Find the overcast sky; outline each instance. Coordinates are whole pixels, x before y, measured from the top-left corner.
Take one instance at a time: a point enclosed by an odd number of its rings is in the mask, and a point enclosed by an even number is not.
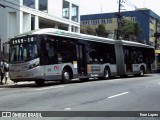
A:
[[[79,0],[80,4],[80,13],[81,15],[88,14],[105,13],[114,12],[118,12],[118,1],[120,0]],[[135,10],[135,7],[142,8],[146,8],[150,9],[154,12],[160,16],[160,0],[122,0],[123,2],[124,7],[122,8],[126,10],[122,10],[124,11]]]

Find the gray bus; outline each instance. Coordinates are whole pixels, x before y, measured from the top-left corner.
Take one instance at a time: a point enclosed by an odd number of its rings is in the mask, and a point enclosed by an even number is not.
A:
[[[10,79],[15,82],[24,81],[34,81],[38,85],[43,85],[45,81],[58,80],[63,83],[67,83],[74,78],[78,78],[83,81],[91,78],[108,79],[112,76],[123,76],[131,74],[138,76],[143,76],[144,74],[152,71],[152,66],[154,62],[155,58],[155,51],[153,47],[148,45],[143,44],[134,42],[105,38],[77,33],[74,33],[66,31],[50,28],[40,29],[19,35],[9,40],[10,48],[9,58],[10,70]]]

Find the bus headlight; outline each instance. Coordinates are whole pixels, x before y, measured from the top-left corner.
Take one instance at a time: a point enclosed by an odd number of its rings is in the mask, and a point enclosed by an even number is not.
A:
[[[39,61],[35,63],[34,63],[30,65],[29,64],[29,69],[32,69],[38,66],[39,66]]]

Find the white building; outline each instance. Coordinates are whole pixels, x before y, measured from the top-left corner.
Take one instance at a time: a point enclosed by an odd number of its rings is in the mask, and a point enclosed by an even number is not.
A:
[[[56,28],[74,32],[80,32],[80,21],[79,8],[79,4],[78,0],[0,0],[0,36],[1,52],[2,50],[2,43],[6,42],[10,38],[18,34],[29,31],[41,28]]]

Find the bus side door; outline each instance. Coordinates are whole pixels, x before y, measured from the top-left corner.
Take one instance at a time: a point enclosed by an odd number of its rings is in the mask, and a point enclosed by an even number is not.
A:
[[[86,67],[86,63],[85,50],[85,46],[81,44],[80,44],[76,45],[76,47],[77,58],[78,66],[78,75],[79,73],[82,77],[83,76],[87,75]]]

